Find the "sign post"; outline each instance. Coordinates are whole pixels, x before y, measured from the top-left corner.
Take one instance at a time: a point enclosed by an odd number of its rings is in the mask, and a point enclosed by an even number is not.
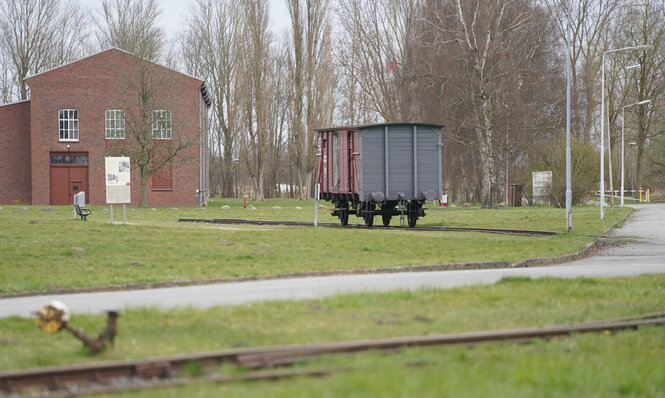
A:
[[[552,185],[552,171],[533,171],[532,174],[532,182],[533,196],[534,198],[547,196],[549,201],[549,197],[551,193]]]
[[[125,204],[131,203],[130,164],[130,157],[105,157],[106,189],[106,201],[110,206],[110,221],[113,225],[113,204],[123,204],[123,224],[126,224],[126,213]]]
[[[317,227],[318,221],[318,209],[320,197],[320,184],[315,184],[315,193],[314,191],[315,199],[315,204],[314,223],[314,227]]]

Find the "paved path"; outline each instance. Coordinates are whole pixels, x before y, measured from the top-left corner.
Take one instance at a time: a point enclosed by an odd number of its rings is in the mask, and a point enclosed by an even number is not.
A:
[[[0,299],[0,318],[17,315],[27,317],[46,302],[57,299],[65,303],[73,313],[97,313],[112,309],[122,309],[141,306],[151,306],[165,309],[186,306],[201,308],[225,304],[239,304],[267,300],[284,300],[317,298],[341,293],[386,291],[399,289],[444,288],[486,283],[494,283],[505,277],[513,276],[574,278],[581,277],[615,277],[654,273],[665,273],[665,204],[634,206],[639,209],[625,226],[612,232],[616,237],[636,237],[637,241],[628,245],[606,249],[596,256],[556,266],[529,268],[455,271],[336,276],[219,284],[129,291],[56,295]]]

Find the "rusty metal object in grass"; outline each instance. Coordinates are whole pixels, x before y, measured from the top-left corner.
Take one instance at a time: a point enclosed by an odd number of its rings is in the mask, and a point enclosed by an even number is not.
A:
[[[116,311],[107,311],[107,324],[100,334],[94,339],[89,336],[81,329],[75,329],[68,324],[69,320],[69,312],[67,307],[62,303],[58,301],[51,301],[35,313],[37,325],[45,332],[49,334],[54,334],[64,329],[68,331],[83,343],[85,347],[89,349],[92,354],[96,354],[104,350],[108,345],[114,347],[114,340],[117,333],[117,319],[120,314]]]

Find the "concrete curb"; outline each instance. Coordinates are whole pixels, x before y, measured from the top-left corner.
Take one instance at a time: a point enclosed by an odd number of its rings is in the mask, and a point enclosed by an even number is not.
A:
[[[552,257],[544,257],[525,259],[513,263],[506,261],[473,262],[465,263],[419,265],[350,270],[338,270],[314,272],[292,273],[251,277],[224,278],[162,282],[152,282],[93,287],[70,288],[0,294],[0,299],[34,296],[119,291],[140,290],[172,287],[206,285],[221,283],[227,283],[270,280],[313,277],[368,274],[445,271],[450,270],[469,270],[511,268],[521,268],[545,266],[573,261],[588,256],[589,252],[597,246],[598,237],[592,242],[588,243],[583,249],[578,252]],[[608,231],[612,231],[618,224],[624,222],[634,209],[622,219],[613,224]]]

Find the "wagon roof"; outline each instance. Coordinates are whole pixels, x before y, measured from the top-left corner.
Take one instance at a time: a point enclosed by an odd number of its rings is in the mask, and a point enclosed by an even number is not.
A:
[[[366,125],[346,126],[334,127],[318,128],[314,131],[327,131],[354,130],[358,130],[362,129],[375,127],[396,126],[405,126],[403,125],[412,126],[422,126],[442,128],[446,126],[440,124],[424,123],[395,122],[397,123],[392,123],[370,124]]]

